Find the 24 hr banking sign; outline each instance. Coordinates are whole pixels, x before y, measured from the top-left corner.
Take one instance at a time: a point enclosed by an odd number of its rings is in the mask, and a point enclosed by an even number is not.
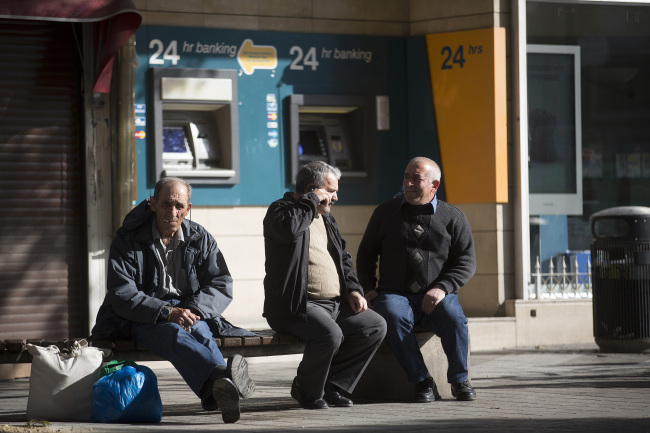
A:
[[[186,67],[239,69],[242,75],[252,75],[261,70],[276,71],[283,70],[312,72],[312,78],[324,69],[334,71],[341,70],[356,71],[359,75],[365,72],[374,75],[385,65],[389,47],[385,42],[390,41],[398,42],[396,38],[263,32],[148,26],[143,26],[136,35],[138,53],[142,67],[143,59],[148,67]],[[360,76],[358,85],[364,80]]]

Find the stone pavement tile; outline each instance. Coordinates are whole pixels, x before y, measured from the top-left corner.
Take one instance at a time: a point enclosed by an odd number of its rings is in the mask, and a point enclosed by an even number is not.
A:
[[[356,401],[354,407],[312,411],[303,410],[288,394],[299,361],[298,357],[257,358],[250,360],[249,370],[258,387],[253,397],[242,401],[242,417],[236,424],[223,424],[220,414],[203,412],[199,402],[173,368],[164,363],[152,367],[157,374],[164,406],[163,421],[156,425],[123,425],[80,423],[53,423],[55,431],[88,432],[208,432],[223,431],[262,432],[293,432],[302,431],[336,433],[461,431],[476,432],[650,432],[650,355],[630,354],[602,354],[591,351],[573,352],[530,351],[529,352],[472,353],[472,382],[479,398],[473,402],[442,401],[422,404],[408,403],[379,403]],[[28,380],[0,381],[0,424],[22,425],[27,398]]]

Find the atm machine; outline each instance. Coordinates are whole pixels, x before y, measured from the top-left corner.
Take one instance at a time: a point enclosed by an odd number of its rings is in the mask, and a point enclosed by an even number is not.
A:
[[[237,76],[236,71],[177,68],[153,68],[149,70],[150,104],[153,108],[151,118],[154,142],[152,146],[155,182],[161,177],[178,176],[198,184],[239,184],[239,140],[238,127]]]
[[[294,183],[300,166],[315,160],[321,160],[340,169],[342,182],[367,182],[369,178],[369,147],[372,131],[372,98],[364,96],[332,95],[316,95],[294,94],[286,99],[289,126],[291,179]]]

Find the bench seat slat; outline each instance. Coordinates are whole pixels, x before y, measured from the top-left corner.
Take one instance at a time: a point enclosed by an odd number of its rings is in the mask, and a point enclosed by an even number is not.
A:
[[[263,343],[260,337],[243,337],[243,345],[246,346],[259,346]]]
[[[269,329],[251,330],[257,336],[245,337],[216,337],[215,341],[226,359],[236,353],[246,357],[269,356],[295,354],[301,354],[304,350],[304,342],[294,335],[279,333]],[[20,340],[16,339],[0,340],[0,364],[11,363],[28,363],[32,361],[32,356],[25,349],[26,344],[30,343],[45,346],[54,345],[68,350],[72,342],[81,338],[76,339],[38,339]],[[112,350],[112,354],[105,360],[118,359],[130,359],[137,362],[142,361],[156,361],[162,359],[131,340],[99,340],[90,342],[91,346]],[[416,332],[425,332],[422,328],[416,328]]]
[[[243,337],[221,337],[222,343],[223,343],[223,347],[238,347],[243,345],[242,338]]]

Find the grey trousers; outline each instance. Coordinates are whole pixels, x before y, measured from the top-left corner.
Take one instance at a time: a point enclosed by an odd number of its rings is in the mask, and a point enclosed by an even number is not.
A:
[[[294,334],[306,342],[305,350],[297,371],[298,382],[302,391],[314,398],[322,398],[326,382],[330,382],[348,393],[352,392],[386,334],[386,322],[380,315],[371,310],[367,310],[358,314],[354,314],[347,300],[341,302],[334,300],[309,300],[307,304],[307,322],[291,318],[287,319],[267,318],[270,327],[279,332]]]

